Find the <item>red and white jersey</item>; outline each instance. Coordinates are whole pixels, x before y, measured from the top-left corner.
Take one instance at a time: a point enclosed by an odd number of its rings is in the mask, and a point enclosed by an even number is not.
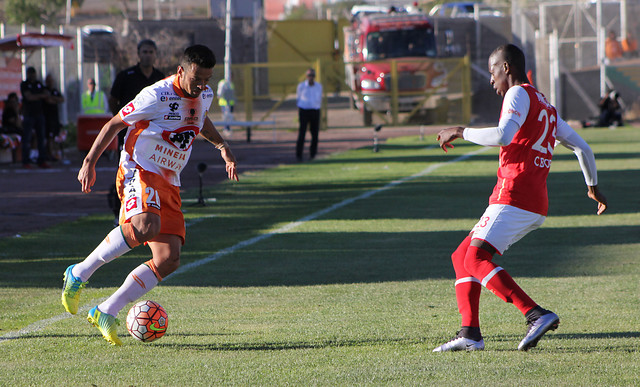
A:
[[[556,139],[557,124],[558,120],[556,109],[546,100],[545,96],[528,83],[512,87],[505,94],[501,112],[501,120],[510,119],[518,123],[520,127],[510,144],[500,148],[499,158],[498,181],[489,200],[489,204],[508,204],[535,213],[546,216],[548,209],[547,177],[549,172]],[[526,91],[525,95],[522,90]]]
[[[162,175],[171,185],[180,186],[180,173],[187,163],[192,149],[192,143],[202,128],[214,96],[213,91],[208,86],[196,99],[185,96],[179,85],[178,77],[173,75],[143,89],[134,99],[120,110],[119,115],[123,122],[129,126],[126,135],[124,149],[121,155],[121,163],[127,163],[134,162],[145,170]]]

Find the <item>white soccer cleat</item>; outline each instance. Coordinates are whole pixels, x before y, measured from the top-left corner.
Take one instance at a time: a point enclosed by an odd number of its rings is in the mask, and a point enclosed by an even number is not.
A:
[[[484,350],[485,346],[483,339],[479,341],[474,341],[474,340],[462,337],[456,337],[450,341],[434,349],[433,352],[461,351],[471,351]]]

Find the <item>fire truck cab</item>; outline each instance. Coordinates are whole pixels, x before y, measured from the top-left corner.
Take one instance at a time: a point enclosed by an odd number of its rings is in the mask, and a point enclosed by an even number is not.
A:
[[[392,84],[391,73],[392,61],[396,62],[397,69],[398,112],[412,111],[419,102],[424,101],[424,91],[443,86],[444,72],[433,59],[437,56],[436,45],[433,26],[424,14],[403,12],[384,13],[380,12],[359,12],[353,16],[351,25],[344,28],[345,42],[344,54],[346,81],[351,89],[354,106],[362,112],[364,125],[371,125],[372,111],[387,112],[391,111],[391,98]]]

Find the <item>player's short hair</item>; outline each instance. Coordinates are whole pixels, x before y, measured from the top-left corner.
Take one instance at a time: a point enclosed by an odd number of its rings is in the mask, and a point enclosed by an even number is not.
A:
[[[149,39],[144,39],[140,41],[137,46],[138,53],[143,46],[148,46],[153,47],[153,49],[157,51],[157,47],[155,42],[153,40]]]
[[[200,67],[207,68],[213,68],[216,63],[216,58],[213,52],[207,47],[203,45],[194,45],[187,48],[184,52],[181,59],[180,64],[185,70],[191,64],[195,64]]]
[[[525,58],[524,54],[522,50],[516,46],[512,44],[506,44],[498,47],[492,52],[491,56],[498,55],[496,54],[501,53],[504,60],[507,63],[512,67],[516,68],[523,72],[525,71]]]

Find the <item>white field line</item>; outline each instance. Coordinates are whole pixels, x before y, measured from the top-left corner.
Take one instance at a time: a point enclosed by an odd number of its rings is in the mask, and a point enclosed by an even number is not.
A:
[[[368,198],[380,192],[388,190],[401,184],[429,174],[446,165],[462,161],[488,150],[488,147],[483,147],[465,154],[450,161],[434,164],[415,174],[393,181],[379,188],[364,192],[363,194],[347,199],[321,210],[317,211],[298,220],[287,224],[275,230],[240,242],[230,247],[221,250],[209,256],[185,265],[180,266],[175,272],[165,278],[164,281],[170,280],[173,277],[203,265],[210,263],[245,247],[252,245],[276,235],[288,232],[298,227],[307,222],[314,220],[335,210],[346,206],[359,200]],[[53,317],[35,322],[17,331],[9,332],[0,337],[0,344],[6,341],[37,332],[54,323],[64,319],[73,317],[72,314],[64,313]],[[79,312],[84,312],[89,310],[90,306],[80,307]],[[89,305],[95,305],[96,302],[100,302],[106,298],[98,300],[93,300]],[[198,223],[198,221],[193,221],[190,225]]]

